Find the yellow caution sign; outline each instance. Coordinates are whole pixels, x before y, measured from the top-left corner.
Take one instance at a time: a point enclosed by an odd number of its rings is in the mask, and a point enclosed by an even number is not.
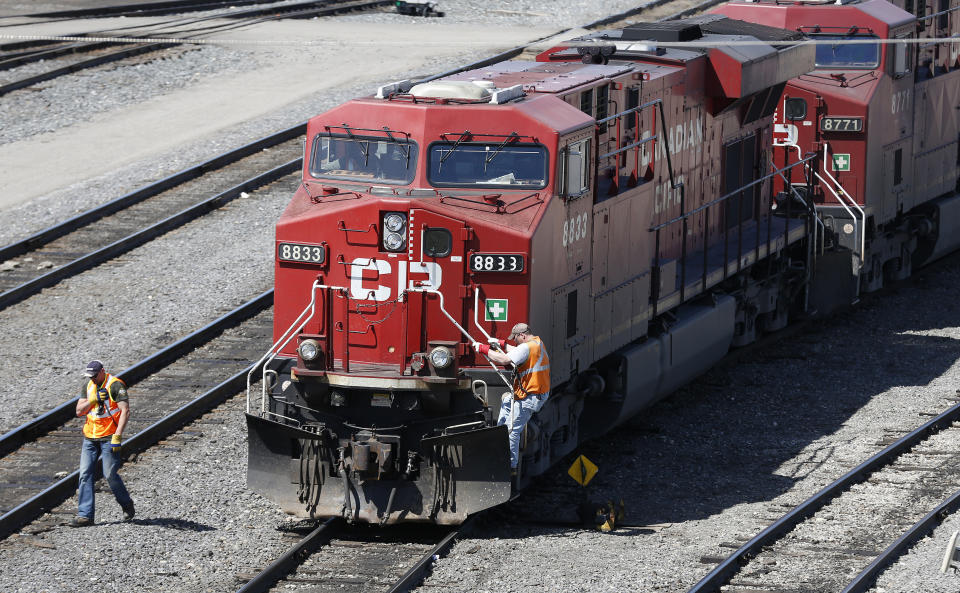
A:
[[[597,466],[583,455],[576,459],[567,472],[572,478],[582,486],[586,486],[589,482],[596,474],[598,470]]]

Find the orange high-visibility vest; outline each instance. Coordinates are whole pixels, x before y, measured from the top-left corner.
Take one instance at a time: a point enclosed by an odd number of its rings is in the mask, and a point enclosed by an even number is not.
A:
[[[530,350],[528,358],[517,368],[514,384],[514,391],[517,399],[522,400],[529,395],[540,395],[550,391],[550,370],[549,358],[539,337],[533,336],[526,344]]]
[[[87,386],[87,399],[96,398],[99,390],[99,399],[105,403],[101,406],[94,405],[87,414],[83,430],[84,436],[90,439],[99,439],[113,435],[116,431],[120,417],[119,407],[109,394],[109,388],[115,381],[124,384],[121,380],[107,373],[106,378],[102,387],[98,389],[94,381],[90,380]]]

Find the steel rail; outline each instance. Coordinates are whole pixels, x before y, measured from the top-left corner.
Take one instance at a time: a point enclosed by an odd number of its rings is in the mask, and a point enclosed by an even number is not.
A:
[[[221,154],[203,162],[162,179],[40,231],[22,240],[0,247],[0,261],[5,261],[36,249],[76,230],[177,186],[224,167],[262,150],[303,135],[307,129],[305,122],[264,137],[240,147]]]
[[[688,593],[718,593],[737,573],[742,565],[760,552],[763,547],[768,546],[791,531],[794,527],[824,507],[828,502],[854,485],[864,481],[871,475],[917,444],[960,418],[960,402],[922,425],[882,450],[812,496],[748,541],[689,590]]]
[[[236,593],[266,593],[280,580],[295,570],[304,560],[321,546],[329,543],[343,526],[343,520],[339,518],[330,518],[323,523],[289,549],[255,577],[238,589]]]
[[[141,54],[169,48],[178,45],[173,43],[153,43],[125,48],[109,54],[92,58],[22,79],[0,86],[0,97],[11,92],[68,74]],[[77,53],[81,48],[70,49],[70,53]],[[89,48],[90,52],[98,48]],[[28,63],[24,59],[20,63]],[[42,59],[37,56],[37,60]],[[103,44],[94,44],[100,46]]]
[[[233,6],[244,6],[270,3],[275,0],[165,0],[167,1],[150,2],[138,4],[126,4],[82,9],[55,11],[20,15],[24,18],[87,18],[113,16],[136,16],[148,13],[156,15],[176,14],[186,12],[208,10]]]
[[[412,567],[389,589],[387,593],[405,593],[420,584],[432,569],[433,563],[436,559],[444,557],[452,546],[455,540],[472,522],[473,515],[447,535]]]
[[[0,57],[0,70],[8,70],[22,65],[47,59],[51,59],[73,53],[88,52],[115,46],[114,42],[102,41],[89,43],[79,42],[72,42],[66,45],[45,49],[41,47],[34,49],[25,49],[15,53],[11,52],[4,56]],[[32,48],[42,45],[54,45],[61,42],[51,41],[33,42]],[[4,47],[0,47],[0,51],[5,51]]]
[[[880,573],[894,562],[914,544],[932,531],[948,516],[960,507],[960,491],[959,490],[931,511],[889,546],[846,586],[841,593],[865,593],[874,586]]]
[[[181,428],[197,417],[225,401],[231,396],[241,392],[249,367],[246,367],[200,396],[169,414],[124,442],[122,456],[143,451]],[[41,492],[0,516],[0,540],[7,537],[43,513],[57,506],[76,492],[78,486],[79,468]]]
[[[231,201],[244,192],[254,190],[266,184],[290,174],[299,169],[303,158],[298,158],[281,165],[181,211],[137,232],[78,258],[51,271],[0,294],[0,310],[21,301],[43,289],[133,249],[163,234],[194,220]]]
[[[189,352],[206,343],[226,329],[254,316],[272,306],[274,290],[271,289],[186,336],[138,362],[118,374],[129,387],[168,365]],[[0,457],[4,457],[24,444],[46,434],[72,419],[75,415],[76,397],[0,436]]]

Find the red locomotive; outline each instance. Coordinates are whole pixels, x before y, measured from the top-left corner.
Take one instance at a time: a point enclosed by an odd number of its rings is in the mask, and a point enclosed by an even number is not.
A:
[[[957,43],[915,43],[919,35],[946,39],[960,32],[960,22],[947,0],[929,6],[922,0],[898,0],[897,5],[881,0],[852,1],[730,2],[715,11],[736,18],[800,32],[817,43],[816,69],[789,82],[776,113],[777,164],[794,162],[808,152],[818,152],[822,158],[812,199],[825,226],[828,243],[820,263],[822,274],[832,282],[843,281],[845,289],[834,295],[824,291],[815,292],[816,307],[829,309],[831,296],[848,301],[859,290],[872,292],[888,281],[908,277],[914,267],[955,249],[960,243],[960,198],[957,194],[960,171],[960,75]],[[851,268],[854,274],[840,273]]]
[[[641,24],[580,38],[540,54],[536,61],[507,61],[420,84],[396,83],[310,120],[301,185],[276,227],[275,345],[254,369],[263,368],[262,397],[248,401],[249,485],[294,514],[382,523],[411,522],[460,523],[468,514],[499,504],[587,438],[602,434],[711,366],[734,344],[749,343],[759,332],[783,327],[792,308],[803,308],[824,230],[812,203],[819,152],[812,151],[787,167],[773,165],[773,116],[787,82],[814,69],[815,47],[802,44],[803,34],[712,15],[673,23]],[[552,396],[526,427],[517,475],[511,477],[506,426],[495,426],[496,411],[510,381],[470,348],[472,342],[505,336],[516,322],[528,322],[550,352]],[[794,199],[775,202],[776,181],[805,189]],[[752,39],[755,45],[727,49],[716,43]],[[657,44],[690,41],[680,49]]]

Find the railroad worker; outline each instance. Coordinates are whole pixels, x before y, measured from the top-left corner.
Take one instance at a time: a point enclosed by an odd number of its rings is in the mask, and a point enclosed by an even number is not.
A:
[[[95,515],[94,492],[97,459],[101,459],[103,474],[123,512],[124,521],[132,519],[135,513],[133,501],[118,473],[120,448],[122,443],[122,434],[129,418],[129,405],[126,387],[123,381],[107,373],[100,361],[94,360],[87,365],[84,373],[88,380],[82,389],[81,396],[76,405],[76,416],[87,416],[83,428],[83,440],[79,473],[78,501],[78,514],[69,525],[77,527],[93,524]]]
[[[550,367],[548,354],[540,338],[532,334],[527,323],[516,323],[507,339],[516,342],[517,346],[509,345],[503,340],[491,339],[490,344],[474,343],[474,348],[495,363],[514,366],[513,393],[505,393],[502,402],[497,425],[508,424],[511,462],[511,468],[515,470],[518,464],[520,435],[533,414],[540,410],[550,395]],[[491,349],[491,345],[498,345],[501,350]]]

